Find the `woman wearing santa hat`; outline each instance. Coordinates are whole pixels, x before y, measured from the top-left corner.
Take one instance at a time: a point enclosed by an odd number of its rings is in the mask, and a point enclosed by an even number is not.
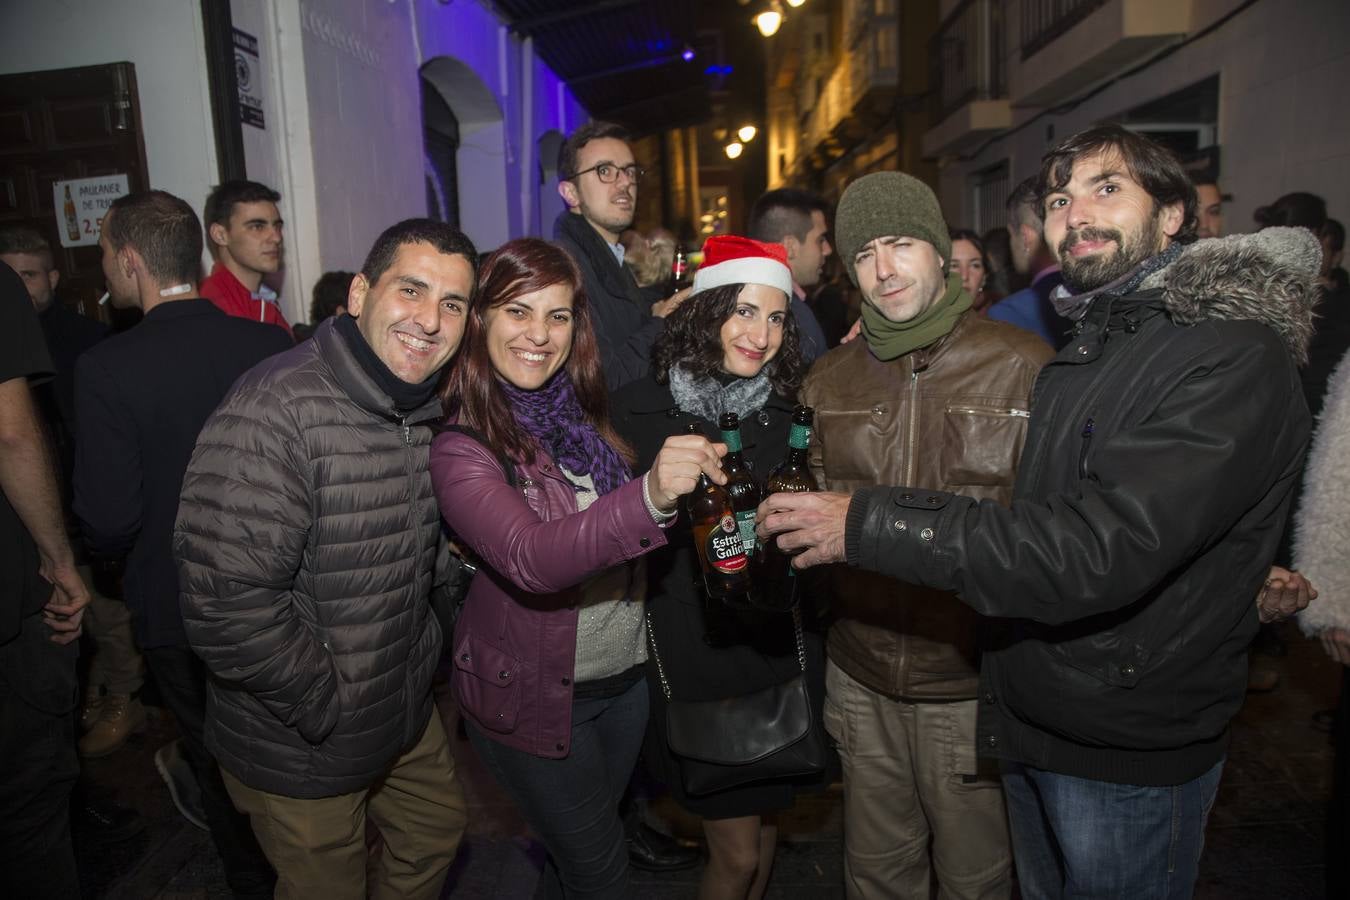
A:
[[[710,237],[688,298],[669,318],[652,351],[652,373],[619,389],[610,400],[615,429],[634,449],[639,470],[651,460],[666,438],[696,423],[704,435],[719,440],[718,417],[735,412],[740,420],[744,457],[760,480],[785,455],[796,391],[804,374],[797,328],[788,306],[793,284],[783,247],[736,236]],[[682,780],[680,760],[670,751],[666,726],[664,681],[675,701],[702,701],[749,695],[801,675],[793,614],[741,611],[706,597],[687,521],[669,530],[670,546],[648,558],[650,638],[657,652],[648,654],[648,685],[652,704],[647,761],[684,807],[702,817],[710,858],[698,893],[701,898],[760,898],[767,888],[777,836],[776,813],[791,808],[798,790],[819,786],[823,777],[759,782],[714,793],[691,794]],[[823,685],[823,644],[804,615],[808,682],[818,724]]]

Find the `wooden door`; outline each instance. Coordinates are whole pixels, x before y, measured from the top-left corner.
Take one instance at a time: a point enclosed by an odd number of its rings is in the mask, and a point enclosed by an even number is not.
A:
[[[57,230],[60,211],[53,208],[53,182],[125,172],[131,192],[149,187],[134,66],[130,62],[105,65],[4,75],[0,75],[0,225],[25,224],[37,228],[49,241],[62,276],[57,298],[85,314],[111,322],[112,307],[95,305],[104,290],[98,246],[62,248]]]

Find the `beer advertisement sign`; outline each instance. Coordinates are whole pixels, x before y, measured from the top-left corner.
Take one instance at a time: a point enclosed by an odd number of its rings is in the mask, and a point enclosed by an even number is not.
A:
[[[102,220],[112,203],[129,192],[128,177],[125,173],[88,178],[53,182],[53,192],[57,229],[62,247],[97,246],[100,237]]]

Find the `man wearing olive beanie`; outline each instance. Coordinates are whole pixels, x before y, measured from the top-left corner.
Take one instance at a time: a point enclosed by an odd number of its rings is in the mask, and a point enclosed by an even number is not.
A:
[[[833,350],[814,366],[801,392],[802,402],[817,409],[811,463],[823,490],[840,492],[889,483],[952,491],[1009,504],[1035,375],[1052,354],[1049,346],[1031,333],[977,316],[956,274],[947,274],[951,239],[936,198],[926,184],[901,172],[869,173],[847,187],[837,207],[836,249],[863,297],[862,337]],[[845,875],[849,898],[927,898],[935,876],[945,896],[964,899],[1009,896],[1011,860],[1001,784],[995,774],[976,765],[975,736],[978,678],[977,616],[949,595],[842,566],[835,574],[832,609],[838,616],[830,632],[825,724],[839,743],[845,786]]]

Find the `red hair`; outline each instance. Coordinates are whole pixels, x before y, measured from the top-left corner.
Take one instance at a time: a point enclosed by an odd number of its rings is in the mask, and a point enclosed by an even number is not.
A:
[[[560,247],[537,238],[521,238],[507,242],[487,256],[479,270],[477,291],[470,302],[462,348],[439,393],[446,415],[481,433],[492,450],[524,463],[533,463],[538,447],[532,436],[519,426],[488,354],[486,311],[554,285],[564,285],[572,292],[573,318],[572,342],[565,368],[572,380],[584,417],[630,466],[635,459],[631,448],[617,435],[609,421],[607,393],[589,305],[580,270],[570,255]]]

